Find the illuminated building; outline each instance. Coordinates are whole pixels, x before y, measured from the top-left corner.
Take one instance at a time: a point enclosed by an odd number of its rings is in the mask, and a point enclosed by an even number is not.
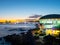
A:
[[[39,22],[43,24],[45,29],[46,29],[46,34],[48,35],[49,34],[54,35],[58,35],[58,34],[60,31],[60,30],[55,30],[51,29],[55,26],[56,26],[60,24],[60,14],[50,14],[48,15],[42,16],[39,21]]]
[[[51,28],[56,25],[60,24],[60,14],[49,14],[51,15],[46,15],[41,17],[39,21],[40,23],[44,24],[45,28]]]

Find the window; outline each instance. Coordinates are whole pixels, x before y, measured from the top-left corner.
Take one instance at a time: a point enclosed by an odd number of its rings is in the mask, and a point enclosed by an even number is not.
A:
[[[45,28],[51,28],[55,25],[44,25]]]

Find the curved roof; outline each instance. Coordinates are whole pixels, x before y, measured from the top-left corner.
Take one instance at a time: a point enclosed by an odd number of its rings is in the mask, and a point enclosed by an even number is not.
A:
[[[50,14],[48,15],[43,16],[39,19],[49,19],[56,18],[60,18],[60,14]]]

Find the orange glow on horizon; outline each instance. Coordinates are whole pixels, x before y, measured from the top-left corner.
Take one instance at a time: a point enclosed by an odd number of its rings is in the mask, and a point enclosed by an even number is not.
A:
[[[9,21],[12,23],[21,22],[25,22],[27,20],[23,19],[1,19],[0,17],[0,22],[6,23],[4,22]]]

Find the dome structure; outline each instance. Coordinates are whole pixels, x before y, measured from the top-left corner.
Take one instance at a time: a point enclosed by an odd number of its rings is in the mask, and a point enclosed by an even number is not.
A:
[[[50,15],[46,15],[40,18],[41,19],[49,19],[56,18],[60,18],[60,14],[48,14]]]
[[[48,15],[42,16],[39,21],[40,23],[44,24],[45,28],[51,28],[56,25],[59,25],[60,23],[60,14],[50,14]]]

